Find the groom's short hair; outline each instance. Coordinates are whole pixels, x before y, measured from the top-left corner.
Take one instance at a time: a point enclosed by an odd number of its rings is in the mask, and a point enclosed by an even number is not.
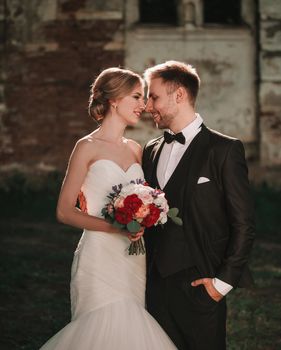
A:
[[[164,63],[156,65],[147,69],[144,73],[145,80],[149,83],[152,79],[161,78],[163,82],[168,84],[168,89],[172,92],[180,86],[185,88],[189,97],[190,103],[194,106],[199,91],[200,85],[200,79],[195,68],[189,64],[182,62],[171,60]]]

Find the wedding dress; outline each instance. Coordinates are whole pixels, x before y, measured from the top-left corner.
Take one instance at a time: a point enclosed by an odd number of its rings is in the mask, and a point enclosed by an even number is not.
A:
[[[95,231],[84,230],[74,255],[71,274],[71,303],[72,321],[48,341],[40,350],[156,350],[177,349],[155,319],[145,310],[145,255],[128,255],[128,247],[130,243],[126,236]],[[143,178],[143,173],[140,164],[134,163],[125,171],[114,162],[110,160],[103,159],[97,161],[91,165],[82,187],[82,191],[86,199],[88,214],[101,218],[101,210],[108,201],[107,196],[112,190],[112,185],[126,184],[133,180]]]

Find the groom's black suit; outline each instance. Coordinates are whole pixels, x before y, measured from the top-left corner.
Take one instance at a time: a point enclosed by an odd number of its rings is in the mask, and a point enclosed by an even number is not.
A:
[[[169,180],[163,189],[170,207],[178,207],[179,215],[183,220],[183,226],[178,226],[169,220],[163,227],[154,227],[146,231],[145,236],[147,255],[147,308],[159,322],[174,341],[179,349],[225,349],[225,300],[223,299],[217,304],[207,293],[204,286],[196,287],[189,286],[191,281],[200,278],[218,278],[234,287],[251,285],[252,280],[247,266],[247,262],[254,238],[253,208],[250,193],[243,145],[240,141],[215,132],[202,125],[202,129],[195,137],[187,149]],[[156,175],[157,164],[165,140],[161,137],[146,144],[143,155],[143,167],[146,180],[152,187],[159,187]],[[204,183],[197,183],[200,176],[211,180]]]

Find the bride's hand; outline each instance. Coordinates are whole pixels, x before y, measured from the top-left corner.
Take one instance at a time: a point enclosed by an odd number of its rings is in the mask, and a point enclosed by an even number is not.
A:
[[[141,230],[135,233],[128,233],[127,236],[131,242],[133,242],[137,241],[143,236],[144,232],[144,228],[141,229]]]

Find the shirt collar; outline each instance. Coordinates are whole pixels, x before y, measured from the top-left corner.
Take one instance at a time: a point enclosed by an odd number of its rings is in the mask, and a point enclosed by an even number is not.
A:
[[[190,137],[190,135],[193,135],[195,131],[196,132],[203,122],[203,120],[201,116],[197,113],[195,113],[195,117],[196,117],[193,121],[184,128],[181,131],[185,137],[186,139]],[[171,133],[172,133],[170,129],[169,131]]]

